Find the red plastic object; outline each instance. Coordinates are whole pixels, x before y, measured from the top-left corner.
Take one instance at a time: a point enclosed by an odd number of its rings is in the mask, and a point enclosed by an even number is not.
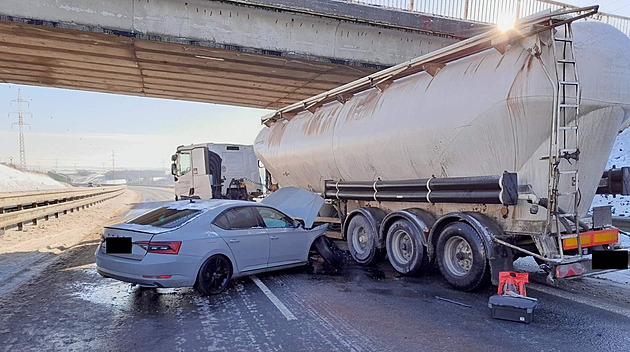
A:
[[[525,284],[529,282],[529,273],[519,273],[511,271],[503,271],[499,273],[499,281],[498,294],[502,294],[506,295],[510,290],[523,296],[526,296]]]

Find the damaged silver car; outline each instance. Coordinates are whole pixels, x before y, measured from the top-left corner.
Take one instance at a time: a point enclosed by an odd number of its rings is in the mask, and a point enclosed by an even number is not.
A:
[[[335,266],[340,264],[341,257],[325,234],[327,225],[313,226],[319,210],[324,202],[322,198],[299,188],[288,187],[279,190],[259,203],[233,200],[188,200],[169,203],[121,224],[105,227],[102,234],[103,240],[96,252],[97,271],[103,276],[150,287],[180,287],[193,286],[203,294],[217,294],[224,290],[231,279],[257,273],[305,265],[309,263],[310,253],[316,249],[326,261]]]

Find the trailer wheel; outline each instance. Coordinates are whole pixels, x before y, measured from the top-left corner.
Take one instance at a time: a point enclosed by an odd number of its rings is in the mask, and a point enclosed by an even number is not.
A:
[[[361,214],[357,214],[349,221],[347,232],[347,241],[349,250],[354,260],[360,264],[367,265],[374,263],[383,257],[376,246],[377,234],[366,217]]]
[[[470,291],[490,281],[490,273],[486,253],[482,239],[478,233],[468,224],[460,222],[456,222],[445,227],[440,234],[437,244],[436,251],[439,268],[446,281],[454,287],[460,290]]]
[[[404,219],[398,219],[388,228],[386,241],[387,255],[391,264],[396,271],[404,275],[413,275],[418,273],[428,266],[428,257],[426,248],[422,243],[420,230],[408,220]]]

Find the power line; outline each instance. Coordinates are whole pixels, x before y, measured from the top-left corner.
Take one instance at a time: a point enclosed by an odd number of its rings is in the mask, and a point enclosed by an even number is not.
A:
[[[30,124],[23,122],[23,115],[30,115],[32,119],[32,114],[29,112],[23,111],[22,104],[25,103],[29,106],[29,101],[22,99],[21,93],[21,89],[18,89],[18,98],[10,102],[11,107],[13,103],[17,103],[18,109],[17,111],[8,113],[9,118],[13,114],[18,114],[18,121],[11,124],[12,127],[17,124],[19,127],[19,149],[20,153],[19,160],[19,164],[20,168],[25,169],[26,167],[26,161],[24,139],[24,135],[23,131],[24,125],[28,125],[30,130]]]
[[[112,159],[112,179],[115,179],[115,152],[116,151],[112,150],[112,154],[110,156]]]

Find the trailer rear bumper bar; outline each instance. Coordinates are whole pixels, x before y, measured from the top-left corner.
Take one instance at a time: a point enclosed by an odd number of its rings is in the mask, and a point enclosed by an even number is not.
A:
[[[559,279],[566,278],[576,277],[619,270],[628,269],[628,264],[630,261],[630,255],[628,249],[620,249],[618,250],[600,251],[594,255],[592,254],[582,256],[569,262],[564,262],[554,266],[553,271],[554,277]],[[604,259],[605,263],[601,263],[602,259]]]

